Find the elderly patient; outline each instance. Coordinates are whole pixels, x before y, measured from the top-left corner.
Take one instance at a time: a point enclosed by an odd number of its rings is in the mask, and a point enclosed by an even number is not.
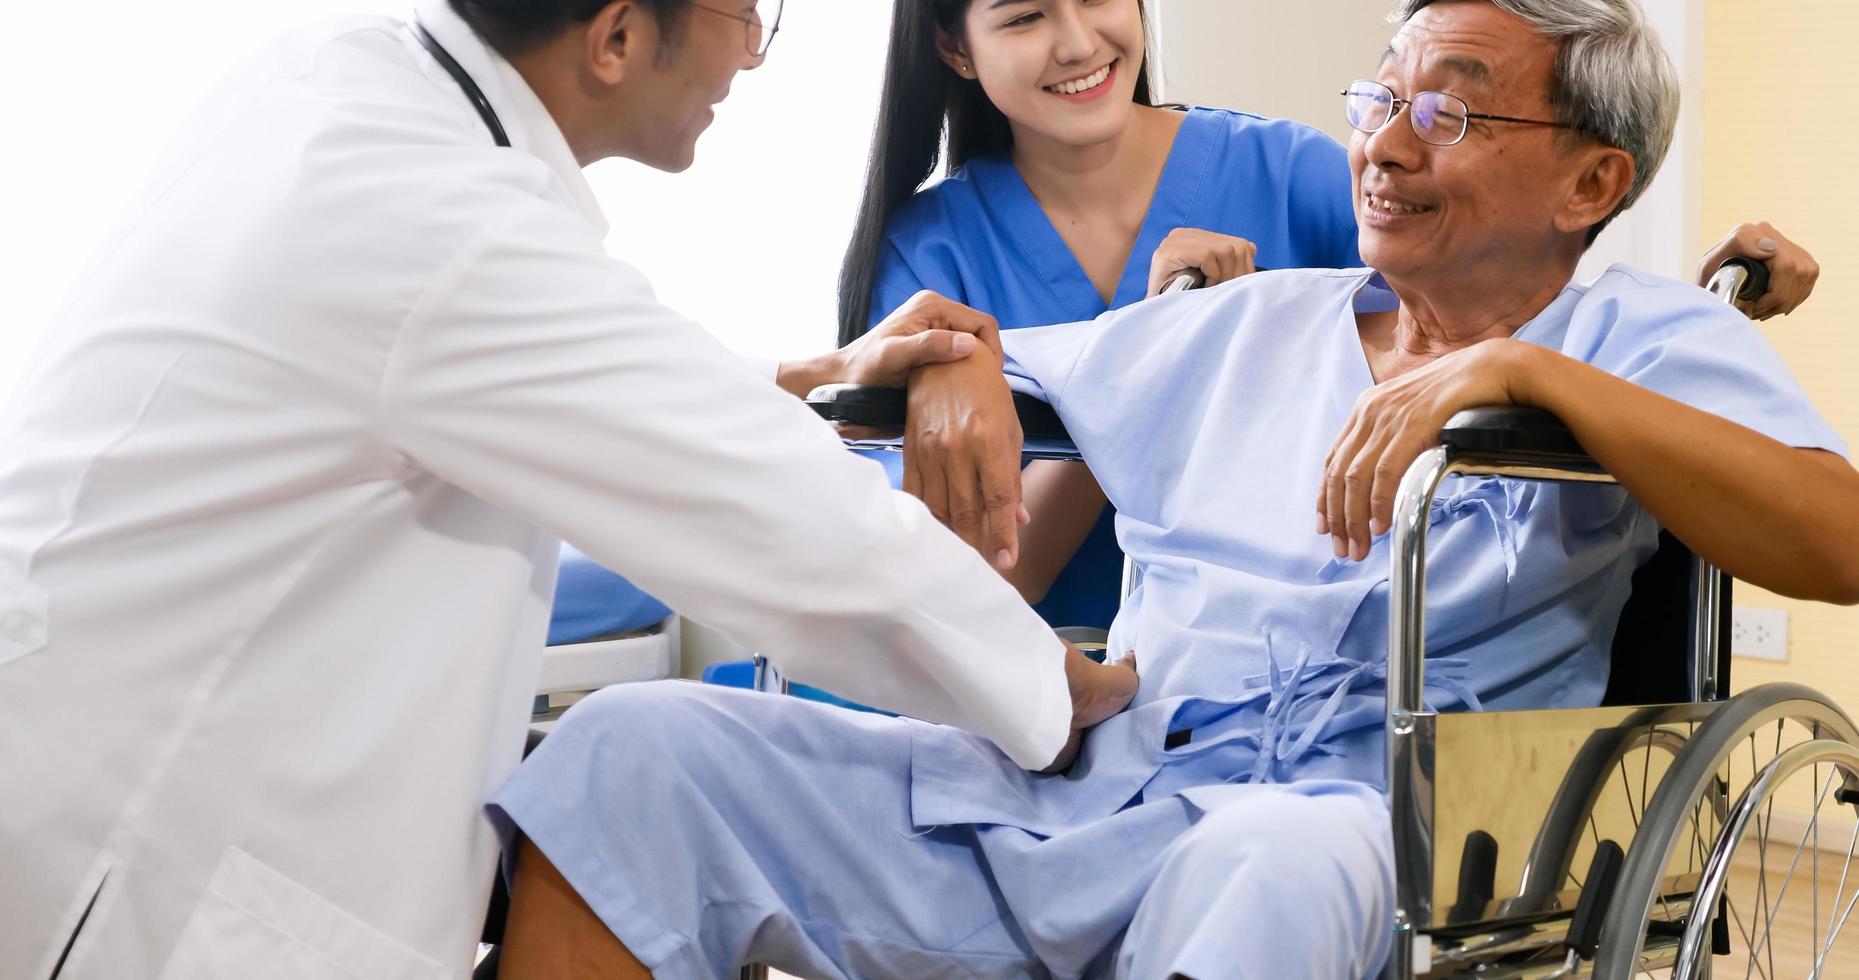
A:
[[[1005,336],[1007,374],[1054,403],[1119,512],[1119,541],[1147,573],[1113,627],[1113,650],[1141,652],[1142,689],[1128,710],[1093,728],[1066,774],[1028,774],[979,737],[915,720],[855,714],[796,700],[672,683],[611,688],[579,705],[495,799],[493,811],[523,833],[505,965],[509,975],[721,976],[745,960],[819,977],[1037,976],[1360,977],[1377,970],[1389,950],[1393,864],[1381,782],[1388,518],[1396,478],[1457,408],[1484,403],[1538,404],[1557,413],[1629,490],[1468,480],[1448,485],[1431,516],[1428,699],[1441,710],[1595,705],[1604,690],[1612,625],[1661,522],[1732,573],[1796,595],[1859,600],[1859,476],[1776,355],[1747,322],[1694,287],[1614,268],[1589,288],[1567,286],[1587,242],[1651,180],[1670,134],[1676,98],[1670,67],[1631,1],[1415,0],[1375,79],[1348,89],[1364,270],[1269,273],[1140,305],[1084,325],[1014,331]],[[920,372],[911,395],[929,413],[1005,401],[998,365],[973,359]]]

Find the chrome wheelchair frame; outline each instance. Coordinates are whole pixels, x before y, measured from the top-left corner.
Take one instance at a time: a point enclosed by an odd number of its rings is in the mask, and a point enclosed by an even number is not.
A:
[[[1688,703],[1492,713],[1436,713],[1424,705],[1426,542],[1430,504],[1443,479],[1454,474],[1573,483],[1615,484],[1552,416],[1535,410],[1508,408],[1461,412],[1405,474],[1394,505],[1386,715],[1387,785],[1396,863],[1395,920],[1387,978],[1427,976],[1628,978],[1664,969],[1681,978],[1708,977],[1713,956],[1731,953],[1731,917],[1725,895],[1733,859],[1752,831],[1765,860],[1777,784],[1809,768],[1830,773],[1813,804],[1815,924],[1818,928],[1819,819],[1828,796],[1859,813],[1859,727],[1826,697],[1797,685],[1768,684],[1726,700],[1728,661],[1721,643],[1728,614],[1729,581],[1718,569],[1691,555],[1691,622],[1685,643]],[[1524,734],[1544,735],[1559,726],[1581,742],[1536,834],[1510,843],[1528,844],[1516,895],[1494,901],[1497,840],[1483,828],[1472,830],[1462,857],[1443,853],[1437,801],[1444,773]],[[1616,824],[1603,841],[1594,810],[1599,783],[1635,751],[1644,759],[1637,808],[1630,782],[1623,787],[1632,826]],[[1765,292],[1766,269],[1737,262],[1720,270],[1709,288],[1728,303]],[[1740,926],[1754,971],[1780,909],[1768,909],[1768,870],[1761,868],[1757,885],[1767,920]],[[1825,947],[1819,950],[1811,975],[1818,977],[1852,907],[1839,908],[1859,833],[1847,850]],[[1584,817],[1596,845],[1586,882],[1574,878],[1570,865]],[[1458,862],[1460,901],[1443,909],[1440,872]],[[1747,742],[1752,758],[1741,793],[1732,798],[1733,759]],[[1803,837],[1779,890],[1785,897],[1808,840]],[[1756,737],[1772,725],[1776,749],[1759,754]],[[1578,886],[1572,904],[1559,886],[1565,878]],[[1652,781],[1655,752],[1671,757]],[[1784,730],[1796,728],[1796,742],[1783,751]]]

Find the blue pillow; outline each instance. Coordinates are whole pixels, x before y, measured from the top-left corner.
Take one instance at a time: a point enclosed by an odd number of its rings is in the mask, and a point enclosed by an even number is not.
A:
[[[570,644],[643,629],[664,620],[671,610],[620,576],[602,567],[571,546],[562,545],[555,596],[547,642],[551,645]]]

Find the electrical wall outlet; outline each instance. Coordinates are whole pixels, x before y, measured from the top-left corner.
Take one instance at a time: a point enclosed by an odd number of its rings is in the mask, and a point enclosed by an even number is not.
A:
[[[1734,605],[1732,612],[1731,635],[1731,651],[1734,656],[1782,662],[1788,660],[1787,631],[1787,611]]]

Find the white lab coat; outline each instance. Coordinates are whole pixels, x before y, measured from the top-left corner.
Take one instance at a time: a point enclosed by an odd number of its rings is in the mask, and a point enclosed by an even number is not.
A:
[[[790,673],[859,699],[972,728],[1030,767],[1049,761],[1064,740],[1070,714],[1056,639],[995,574],[869,464],[845,454],[826,425],[707,334],[657,303],[640,274],[602,253],[605,226],[563,138],[532,91],[439,2],[422,17],[489,95],[516,147],[499,150],[459,90],[395,19],[351,19],[288,36],[238,71],[179,136],[149,190],[83,278],[0,431],[0,977],[43,980],[75,932],[64,978],[419,978],[462,975],[471,960],[497,853],[480,804],[517,762],[546,624],[559,537],[683,611],[771,654]]]

